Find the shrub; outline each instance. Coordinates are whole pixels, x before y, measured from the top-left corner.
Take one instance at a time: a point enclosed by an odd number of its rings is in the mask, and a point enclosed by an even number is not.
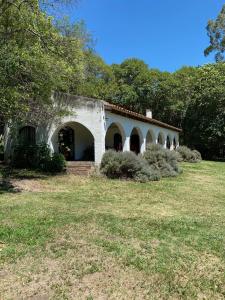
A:
[[[19,168],[39,169],[46,172],[60,172],[65,168],[65,164],[66,164],[64,156],[61,154],[53,154],[52,156],[49,148],[47,144],[43,143],[36,145],[30,145],[20,144],[18,145],[14,148],[13,157],[12,163],[14,167]]]
[[[61,172],[65,169],[66,165],[65,157],[61,154],[59,154],[55,153],[47,163],[46,167],[46,171],[48,172],[55,173]]]
[[[175,151],[171,151],[167,149],[162,148],[162,146],[158,144],[150,144],[152,145],[148,145],[146,150],[143,156],[146,161],[147,161],[149,165],[153,170],[157,170],[163,178],[164,177],[176,176],[181,172],[181,168],[179,167],[178,160],[179,157]]]
[[[189,148],[185,146],[179,146],[176,150],[179,155],[180,155],[181,159],[181,161],[189,162],[194,163],[201,161],[202,159],[200,152],[196,150],[192,150]]]
[[[192,150],[192,151],[195,155],[196,159],[199,161],[203,160],[202,159],[201,153],[197,150]]]
[[[150,168],[144,159],[136,155],[132,152],[117,152],[112,150],[108,150],[103,156],[100,168],[101,172],[105,175],[110,178],[125,178],[123,179],[129,178],[137,181],[144,182],[151,180],[159,180],[160,178],[159,174],[154,170]]]
[[[20,144],[16,146],[15,147],[14,149],[12,163],[14,167],[19,168],[29,168],[34,169],[38,167],[39,163],[39,147],[36,145],[26,145]]]

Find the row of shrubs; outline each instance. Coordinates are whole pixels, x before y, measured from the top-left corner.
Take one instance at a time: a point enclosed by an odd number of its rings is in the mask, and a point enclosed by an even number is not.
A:
[[[147,148],[144,154],[138,156],[132,152],[118,152],[110,150],[105,153],[102,159],[100,169],[103,174],[110,178],[127,178],[142,182],[158,180],[162,177],[176,176],[182,172],[178,162],[184,161],[193,162],[197,162],[201,160],[201,154],[195,150],[191,150],[187,147],[183,146],[179,147],[176,151],[172,151],[163,148],[158,144],[152,144],[147,146]],[[14,150],[12,163],[14,167],[21,168],[38,169],[42,171],[54,173],[61,172],[65,169],[66,163],[64,156],[61,154],[55,154],[51,155],[51,152],[47,144],[43,143],[38,145],[17,145]]]
[[[55,154],[51,155],[51,152],[48,146],[44,143],[36,145],[28,145],[20,144],[22,145],[17,145],[14,150],[12,162],[13,166],[17,168],[22,168],[37,169],[46,172],[54,173],[61,172],[65,169],[66,163],[64,156],[61,154]]]
[[[193,151],[186,147],[179,147],[176,151],[172,151],[163,148],[159,145],[152,144],[147,146],[147,148],[144,154],[138,156],[132,152],[118,152],[111,150],[107,151],[103,156],[100,168],[101,172],[105,175],[110,178],[121,178],[132,179],[136,181],[144,182],[148,181],[159,180],[163,177],[172,177],[176,176],[182,172],[182,170],[179,165],[179,162],[182,161],[197,162],[201,160],[201,154],[197,151]]]
[[[202,159],[201,154],[200,152],[196,150],[192,150],[189,148],[185,146],[179,146],[176,151],[178,154],[178,161],[181,161],[193,163],[200,162]]]

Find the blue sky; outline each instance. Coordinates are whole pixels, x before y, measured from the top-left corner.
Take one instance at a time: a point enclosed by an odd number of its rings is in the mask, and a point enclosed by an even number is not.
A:
[[[174,71],[185,65],[190,65],[192,66],[201,65],[214,60],[213,54],[209,57],[205,58],[203,52],[209,42],[205,28],[208,20],[216,17],[224,4],[225,0],[119,0],[80,0],[79,6],[67,9],[66,14],[70,16],[71,20],[76,20],[83,19],[86,23],[88,29],[97,41],[96,46],[96,50],[108,64],[117,63],[121,63],[125,58],[135,57],[144,60],[150,67],[168,71]]]

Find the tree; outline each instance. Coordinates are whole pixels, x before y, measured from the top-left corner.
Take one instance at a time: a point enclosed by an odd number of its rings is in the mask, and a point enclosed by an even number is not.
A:
[[[184,133],[185,131],[185,142],[190,146],[199,150],[205,158],[211,158],[225,155],[225,79],[225,63],[219,63],[217,64],[211,64],[198,68],[195,74],[194,80],[192,80],[191,100],[189,103],[183,125]]]
[[[10,119],[23,120],[34,106],[36,110],[43,107],[45,111],[49,106],[50,113],[52,105],[50,96],[53,90],[68,91],[70,80],[79,82],[83,75],[83,57],[82,44],[79,39],[69,38],[61,34],[58,29],[54,27],[52,18],[47,15],[41,8],[38,0],[0,0],[0,7],[1,11],[0,18],[0,107],[1,117],[6,121]]]
[[[210,43],[209,47],[206,48],[204,52],[206,56],[213,52],[216,52],[215,56],[215,60],[218,62],[224,60],[225,42],[225,4],[215,21],[211,20],[208,23],[207,28],[207,32],[210,39]]]

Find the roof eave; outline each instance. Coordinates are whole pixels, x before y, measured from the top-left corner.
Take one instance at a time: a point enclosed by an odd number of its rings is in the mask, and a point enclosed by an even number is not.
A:
[[[174,130],[172,131],[182,132],[182,129],[178,128],[168,124],[162,122],[155,119],[149,118],[143,115],[133,112],[130,111],[123,108],[120,108],[116,106],[109,104],[104,104],[105,109],[114,113],[118,114],[131,118],[144,122],[151,123],[149,124],[157,125],[164,128]]]

